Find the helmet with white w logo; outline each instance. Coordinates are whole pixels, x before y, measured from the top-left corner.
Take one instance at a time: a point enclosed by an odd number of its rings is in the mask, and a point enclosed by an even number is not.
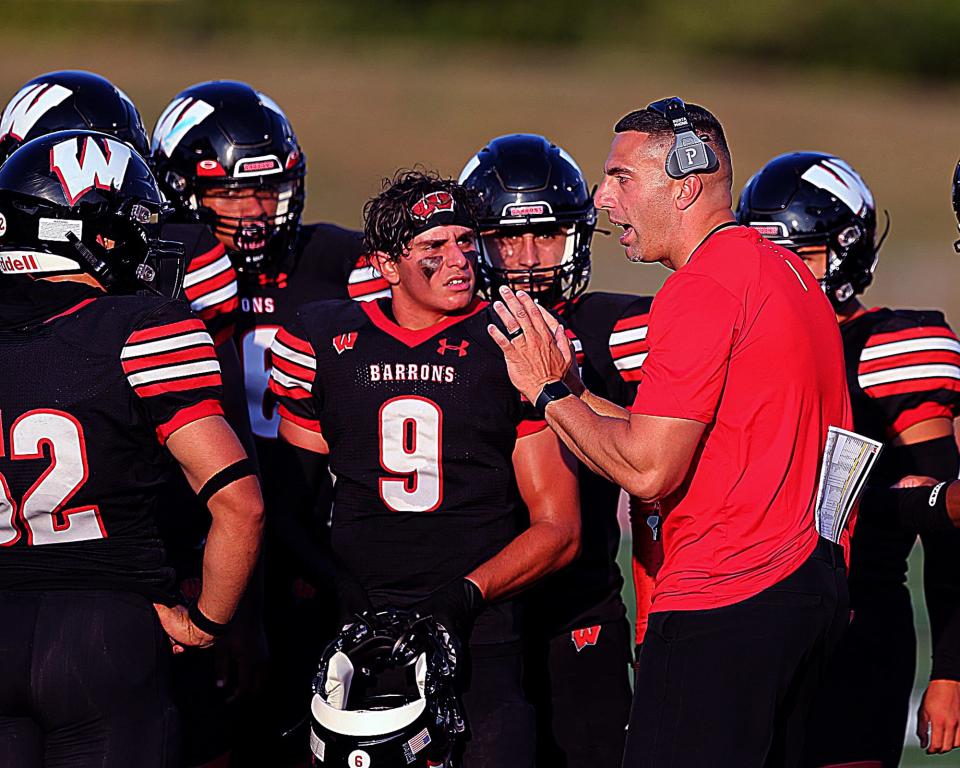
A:
[[[290,252],[299,227],[304,204],[305,158],[289,120],[273,100],[243,82],[215,81],[194,85],[179,93],[162,112],[151,136],[151,161],[162,189],[181,217],[198,219],[209,226],[227,248],[238,271],[261,272]]]
[[[16,149],[28,141],[50,133],[66,130],[84,130],[99,131],[116,137],[127,143],[144,157],[148,151],[148,139],[139,114],[131,100],[108,80],[96,74],[83,71],[57,71],[38,76],[20,88],[3,110],[0,120],[0,164]]]
[[[450,754],[465,728],[454,686],[459,662],[457,642],[431,617],[390,609],[361,614],[356,622],[344,628],[324,652],[314,684],[311,712],[310,744],[316,766],[356,766],[360,768],[420,768],[450,766]]]
[[[127,144],[107,134],[89,131],[62,131],[37,138],[21,146],[0,168],[0,274],[24,274],[42,276],[90,274],[109,292],[127,293],[145,289],[171,297],[179,296],[183,274],[183,245],[159,240],[161,223],[170,211],[145,160]]]
[[[742,191],[736,216],[741,224],[754,227],[767,239],[790,248],[802,256],[816,249],[826,249],[826,273],[819,283],[835,308],[839,309],[871,284],[877,261],[877,255],[889,228],[889,215],[886,228],[878,240],[876,207],[872,193],[858,173],[845,161],[833,155],[811,152],[798,152],[779,156],[769,162],[749,180]]]

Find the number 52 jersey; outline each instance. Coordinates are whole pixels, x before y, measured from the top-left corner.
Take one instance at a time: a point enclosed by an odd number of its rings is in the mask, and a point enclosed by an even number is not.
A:
[[[107,296],[89,287],[5,277],[0,288],[0,453],[0,589],[111,589],[139,592],[167,602],[170,577],[154,521],[158,491],[175,465],[162,444],[176,429],[205,416],[221,414],[219,367],[210,335],[183,302],[140,296]]]
[[[336,556],[362,582],[375,606],[407,607],[492,557],[521,532],[526,522],[513,471],[512,456],[517,437],[545,428],[510,384],[502,354],[485,329],[496,317],[485,302],[478,302],[467,312],[418,331],[401,328],[388,315],[389,299],[377,302],[323,301],[302,306],[296,319],[279,331],[272,347],[271,389],[278,399],[281,417],[303,428],[322,433],[330,449],[330,467],[336,478],[331,541]],[[477,621],[470,641],[475,644],[514,641],[519,636],[512,601],[489,607]]]

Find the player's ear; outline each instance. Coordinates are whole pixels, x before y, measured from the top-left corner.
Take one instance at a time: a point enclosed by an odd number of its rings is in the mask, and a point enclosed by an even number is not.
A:
[[[384,252],[380,251],[374,251],[369,258],[372,265],[390,285],[399,285],[400,279],[397,267],[397,261]]]

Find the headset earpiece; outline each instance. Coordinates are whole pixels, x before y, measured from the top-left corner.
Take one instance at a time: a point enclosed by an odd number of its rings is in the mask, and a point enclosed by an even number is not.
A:
[[[671,97],[649,104],[647,108],[661,114],[670,121],[675,137],[675,141],[665,160],[665,171],[671,178],[680,179],[694,173],[712,173],[718,169],[719,163],[716,153],[695,132],[688,116],[684,102],[679,97]]]

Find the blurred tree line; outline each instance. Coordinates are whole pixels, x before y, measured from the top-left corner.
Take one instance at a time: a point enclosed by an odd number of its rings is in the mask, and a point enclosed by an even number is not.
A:
[[[949,80],[960,78],[960,3],[956,0],[751,0],[604,0],[553,0],[544,3],[511,0],[0,0],[0,35],[26,32],[49,37],[82,33],[123,35],[127,39],[146,36],[190,45],[202,41],[234,40],[250,46],[281,43],[310,45],[331,42],[365,48],[396,44],[429,45],[447,49],[461,44],[616,50],[672,50],[689,57],[720,58],[760,65],[767,63],[817,69],[883,73],[926,79]]]

